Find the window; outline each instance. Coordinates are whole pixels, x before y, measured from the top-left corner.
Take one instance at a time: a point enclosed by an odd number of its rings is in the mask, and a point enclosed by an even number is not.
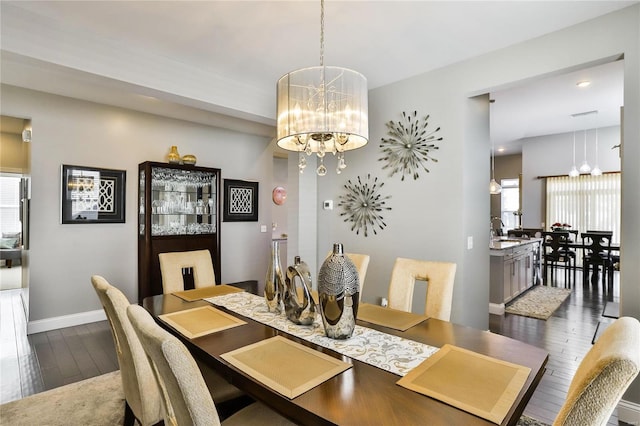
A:
[[[572,229],[583,233],[589,230],[600,230],[613,231],[612,241],[618,244],[620,240],[621,183],[621,173],[608,173],[600,176],[583,175],[571,178],[567,176],[547,178],[546,201],[546,223],[548,228],[555,222],[570,224]]]
[[[519,194],[520,194],[519,185],[519,179],[502,179],[501,182],[502,189],[501,196],[501,218],[503,225],[507,230],[516,228],[519,224],[519,218],[518,214],[520,209]]]
[[[21,232],[20,211],[20,187],[21,177],[18,175],[4,175],[0,177],[0,222],[1,232]]]

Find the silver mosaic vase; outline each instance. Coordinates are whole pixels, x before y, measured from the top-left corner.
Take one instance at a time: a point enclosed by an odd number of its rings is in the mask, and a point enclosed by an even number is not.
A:
[[[314,323],[317,311],[316,306],[311,294],[312,285],[311,276],[308,266],[305,262],[301,261],[300,256],[294,257],[294,265],[288,267],[286,275],[286,286],[284,296],[284,305],[287,318],[296,324],[305,325],[310,325]]]
[[[326,336],[335,339],[345,339],[351,337],[355,328],[355,320],[357,316],[360,289],[359,278],[356,267],[350,259],[344,255],[342,244],[336,243],[333,248],[333,253],[325,260],[320,269],[318,279],[319,307],[323,322]]]
[[[285,281],[280,262],[279,246],[278,241],[272,241],[272,246],[271,259],[267,271],[265,282],[264,295],[268,311],[271,312],[281,313],[283,310],[283,303],[282,299],[285,287]]]

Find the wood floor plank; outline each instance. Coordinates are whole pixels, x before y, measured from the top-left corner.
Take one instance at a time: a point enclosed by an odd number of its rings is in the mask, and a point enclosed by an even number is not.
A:
[[[551,424],[555,418],[566,398],[569,385],[581,361],[592,346],[591,342],[599,322],[603,320],[601,314],[606,300],[619,301],[619,277],[615,276],[615,283],[612,294],[602,292],[602,288],[582,287],[581,276],[578,272],[577,286],[573,286],[572,293],[547,321],[506,314],[504,316],[490,315],[490,330],[545,349],[549,352],[547,370],[525,410],[526,415]],[[619,425],[615,410],[608,424]],[[560,288],[562,283],[556,283]]]

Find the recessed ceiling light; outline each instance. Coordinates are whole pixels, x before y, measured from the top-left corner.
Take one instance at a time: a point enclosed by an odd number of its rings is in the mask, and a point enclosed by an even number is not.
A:
[[[505,150],[505,148],[501,147],[496,150],[499,152],[504,152]]]
[[[582,80],[584,81],[579,81],[576,85],[580,88],[588,87],[591,83],[591,82],[587,80]]]

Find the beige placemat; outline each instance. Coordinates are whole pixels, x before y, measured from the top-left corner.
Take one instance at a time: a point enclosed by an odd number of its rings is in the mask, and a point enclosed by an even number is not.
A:
[[[199,288],[185,291],[175,292],[173,294],[182,299],[189,302],[222,295],[244,291],[245,290],[232,286],[223,284],[221,285],[217,285]]]
[[[502,423],[530,374],[530,368],[500,360],[447,344],[397,382],[397,384],[441,401],[498,424]]]
[[[226,361],[280,394],[292,399],[298,396],[338,374],[352,367],[352,365],[335,358],[292,341],[281,336],[276,336],[221,355]]]
[[[185,336],[191,339],[230,328],[246,324],[246,322],[224,312],[211,306],[204,306],[186,310],[180,311],[168,314],[159,315],[160,319],[177,330]]]
[[[404,331],[414,326],[427,319],[427,316],[412,313],[383,307],[376,305],[365,303],[361,303],[358,308],[357,319],[371,323],[395,329],[400,331]]]

